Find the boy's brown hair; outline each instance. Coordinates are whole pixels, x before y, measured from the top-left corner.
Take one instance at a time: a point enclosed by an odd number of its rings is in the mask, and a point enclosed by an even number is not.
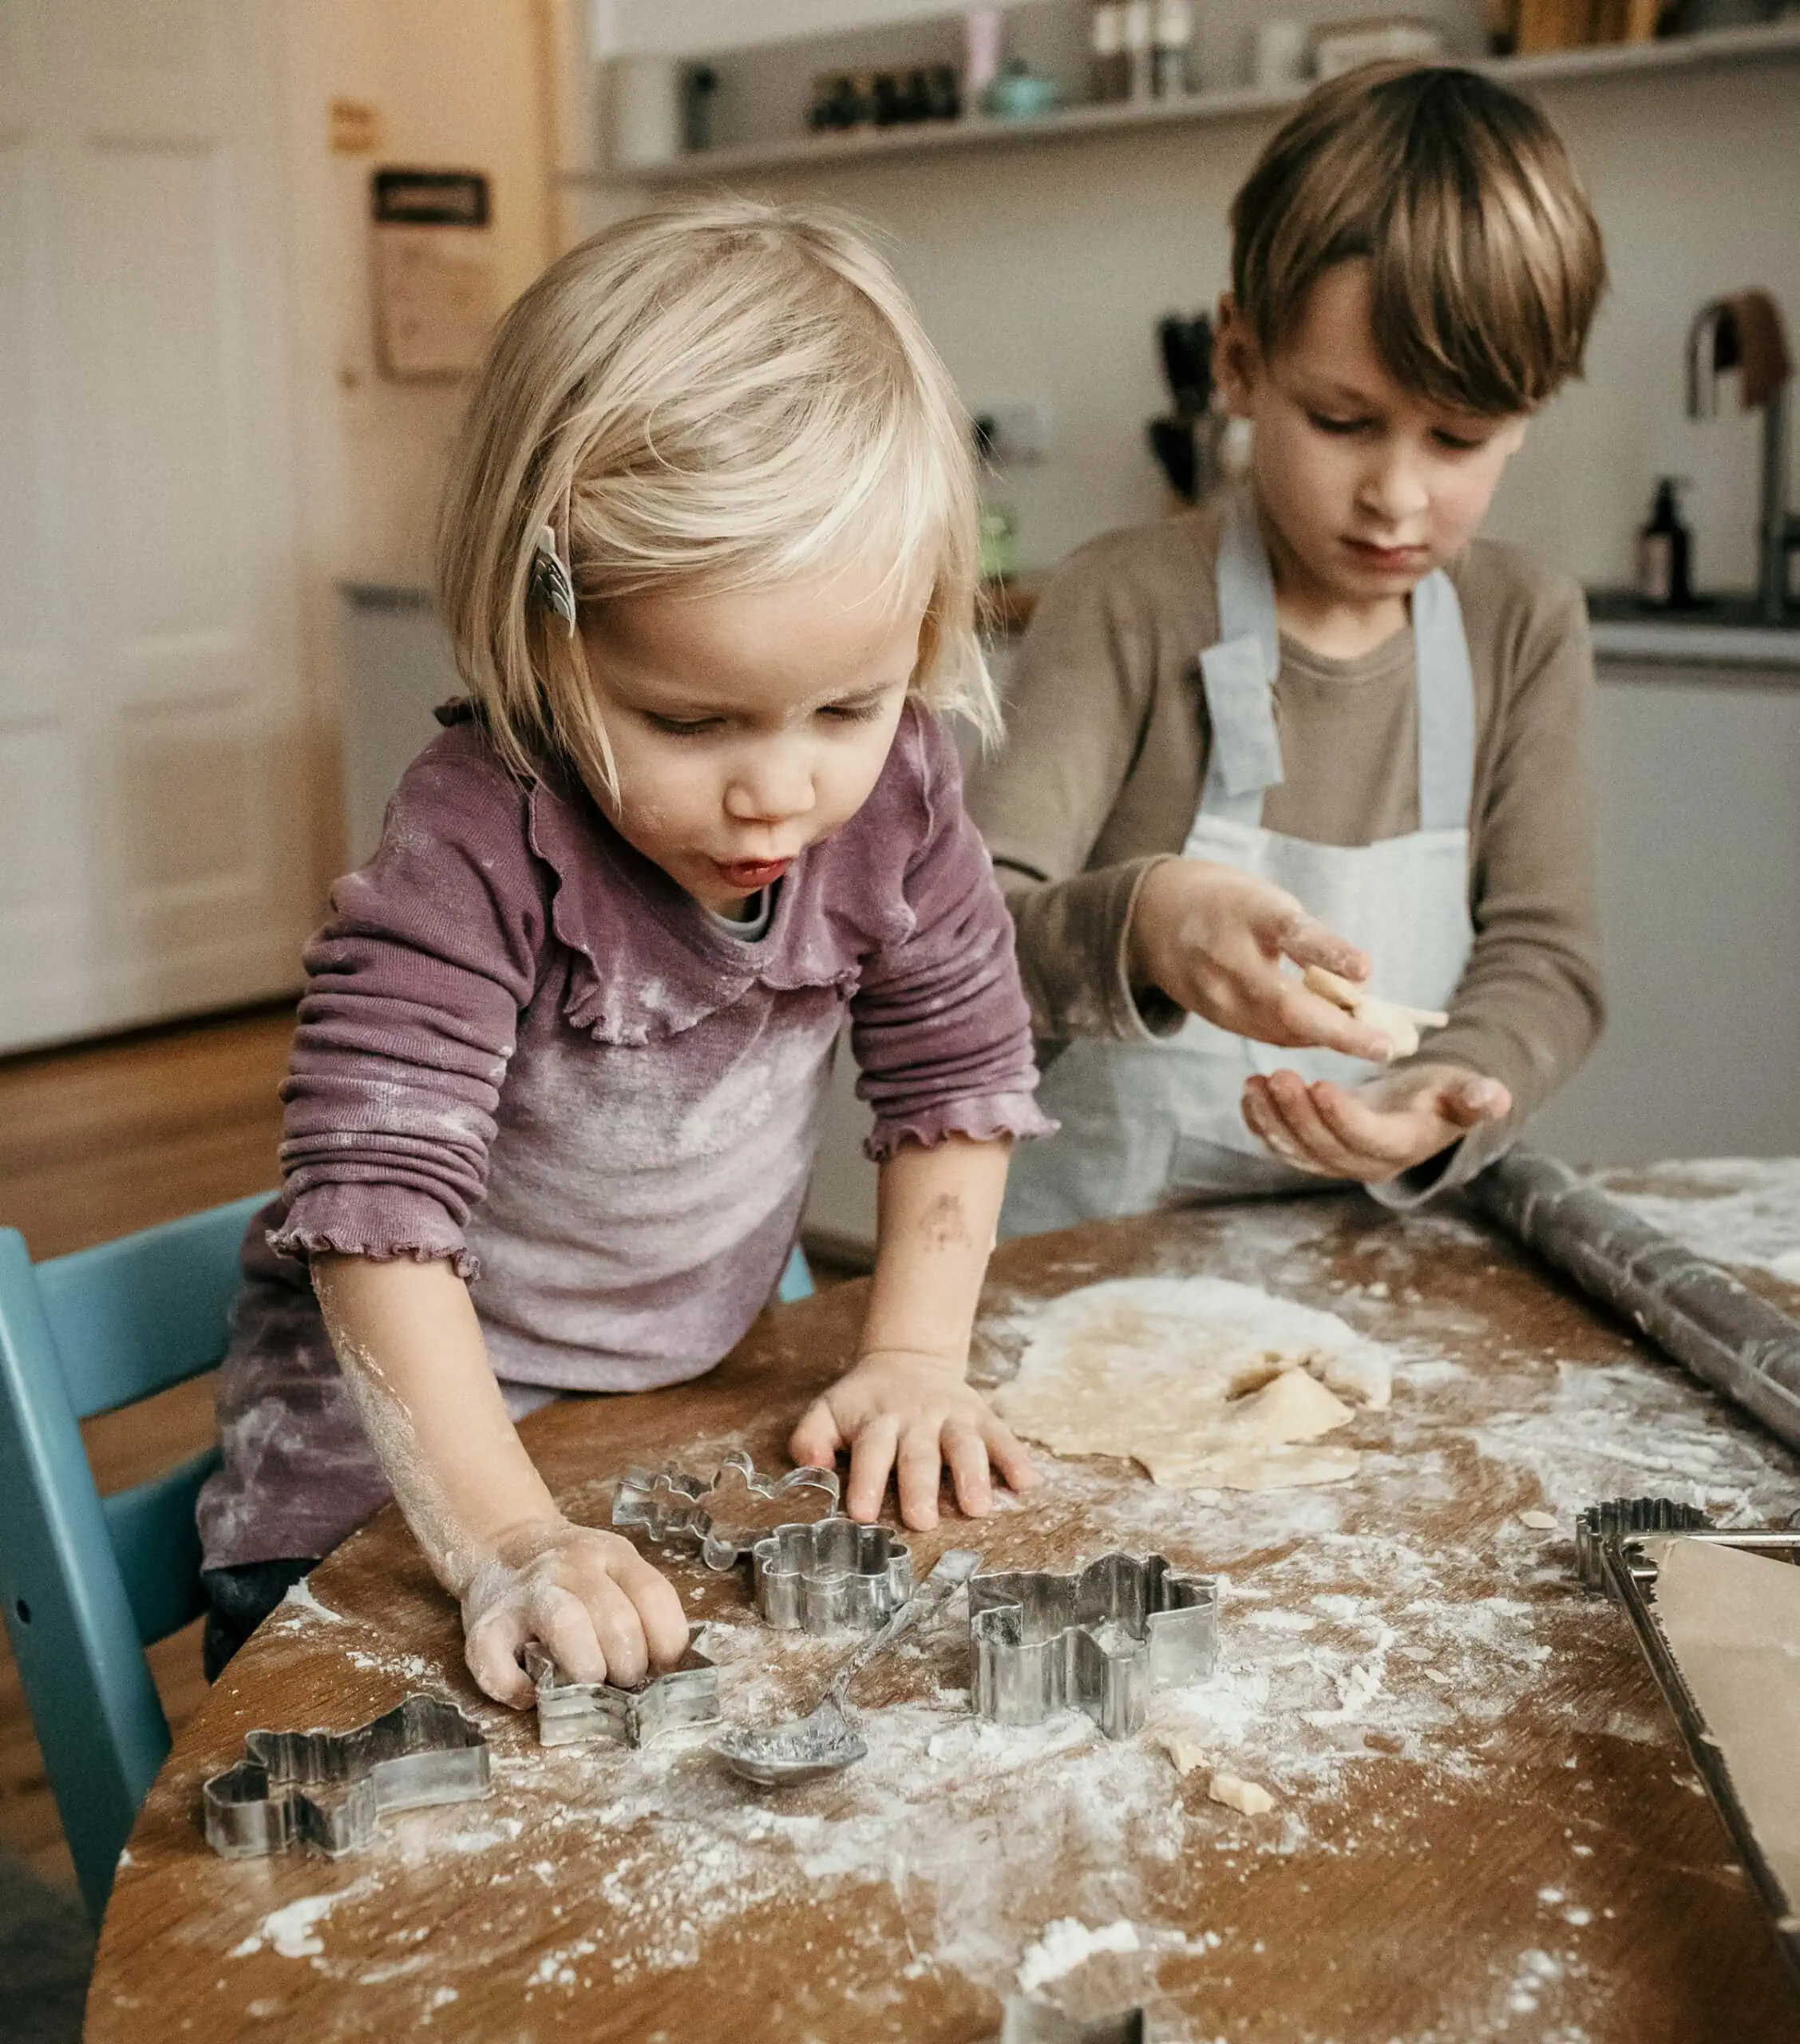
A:
[[[1428,402],[1487,417],[1533,410],[1581,367],[1584,341],[1607,276],[1599,228],[1559,137],[1536,106],[1485,76],[1462,68],[1381,63],[1330,81],[1312,93],[1272,139],[1232,204],[1232,284],[1236,303],[1266,359],[1298,328],[1312,287],[1332,266],[1359,258],[1369,263],[1374,340],[1385,366],[1402,386]]]

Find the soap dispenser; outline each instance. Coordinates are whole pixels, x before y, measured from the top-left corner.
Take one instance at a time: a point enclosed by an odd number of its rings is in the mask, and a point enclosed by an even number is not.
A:
[[[1679,500],[1681,478],[1664,477],[1659,481],[1650,518],[1640,531],[1638,544],[1637,593],[1643,603],[1660,608],[1691,608],[1694,601],[1691,582],[1691,534],[1681,514]]]

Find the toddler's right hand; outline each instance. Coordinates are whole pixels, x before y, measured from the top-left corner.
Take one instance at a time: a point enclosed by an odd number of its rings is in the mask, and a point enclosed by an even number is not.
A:
[[[533,1690],[518,1658],[528,1642],[540,1642],[572,1681],[635,1686],[655,1666],[672,1668],[686,1652],[690,1637],[687,1621],[675,1589],[627,1541],[615,1534],[580,1526],[560,1517],[510,1528],[477,1567],[461,1600],[467,1666],[482,1691],[498,1701],[520,1709],[532,1702]]]
[[[1150,869],[1139,887],[1129,933],[1129,966],[1134,984],[1155,986],[1181,1006],[1225,1030],[1284,1048],[1323,1047],[1359,1058],[1385,1063],[1391,1052],[1386,1039],[1280,969],[1284,958],[1301,967],[1315,965],[1358,982],[1367,977],[1370,964],[1364,954],[1311,916],[1296,897],[1265,880],[1220,864],[1184,858],[1165,861]]]

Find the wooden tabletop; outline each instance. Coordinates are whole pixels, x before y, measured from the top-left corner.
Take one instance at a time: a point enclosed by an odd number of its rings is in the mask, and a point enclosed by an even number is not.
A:
[[[1158,1491],[1127,1464],[1039,1462],[1047,1480],[1012,1514],[914,1540],[920,1562],[974,1536],[993,1566],[1059,1566],[1122,1547],[1224,1573],[1220,1670],[1204,1687],[1158,1700],[1158,1717],[1280,1797],[1272,1814],[1249,1819],[1206,1799],[1206,1769],[1181,1777],[1153,1736],[1112,1744],[1078,1715],[1007,1732],[968,1717],[966,1630],[954,1622],[866,1678],[868,1761],[838,1780],[769,1796],[720,1773],[691,1736],[640,1752],[537,1747],[532,1721],[484,1703],[463,1674],[457,1618],[391,1511],[346,1543],[241,1654],[180,1738],[135,1829],[103,1930],[88,2014],[92,2044],[191,2038],[571,2039],[959,2044],[991,2037],[1024,1959],[1071,2014],[1145,2002],[1160,2038],[1617,2044],[1792,2038],[1800,2003],[1621,1616],[1573,1583],[1567,1527],[1580,1505],[1619,1492],[1671,1492],[1749,1523],[1783,1519],[1800,1501],[1797,1460],[1463,1215],[1391,1218],[1358,1196],[1334,1196],[1106,1225],[1007,1246],[994,1260],[980,1352],[990,1380],[1008,1373],[1044,1300],[1108,1277],[1210,1273],[1332,1309],[1399,1356],[1393,1407],[1360,1414],[1348,1438],[1368,1452],[1352,1483],[1250,1495]],[[200,1782],[235,1759],[252,1727],[354,1726],[415,1690],[456,1697],[489,1730],[496,1785],[487,1802],[406,1815],[362,1857],[223,1862],[196,1828]],[[655,1395],[560,1403],[525,1423],[552,1487],[574,1515],[604,1523],[610,1478],[667,1452],[702,1464],[740,1443],[773,1467],[795,1412],[847,1360],[863,1301],[859,1285],[768,1315],[708,1380]],[[726,1715],[755,1721],[801,1705],[837,1645],[773,1637],[756,1622],[741,1579],[671,1565],[722,1666]],[[1717,1219],[1744,1187],[1718,1169],[1661,1187]],[[1800,1305],[1778,1242],[1753,1281]],[[1549,1509],[1559,1531],[1533,1530],[1519,1515]]]

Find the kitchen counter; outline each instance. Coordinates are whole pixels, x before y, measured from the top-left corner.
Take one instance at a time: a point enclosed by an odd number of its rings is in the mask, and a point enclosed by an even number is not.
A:
[[[1605,664],[1627,662],[1685,667],[1719,667],[1759,669],[1800,686],[1800,613],[1790,609],[1785,622],[1774,626],[1759,621],[1750,596],[1730,596],[1708,602],[1705,608],[1686,612],[1660,614],[1648,611],[1629,593],[1596,590],[1588,592],[1595,657]]]

